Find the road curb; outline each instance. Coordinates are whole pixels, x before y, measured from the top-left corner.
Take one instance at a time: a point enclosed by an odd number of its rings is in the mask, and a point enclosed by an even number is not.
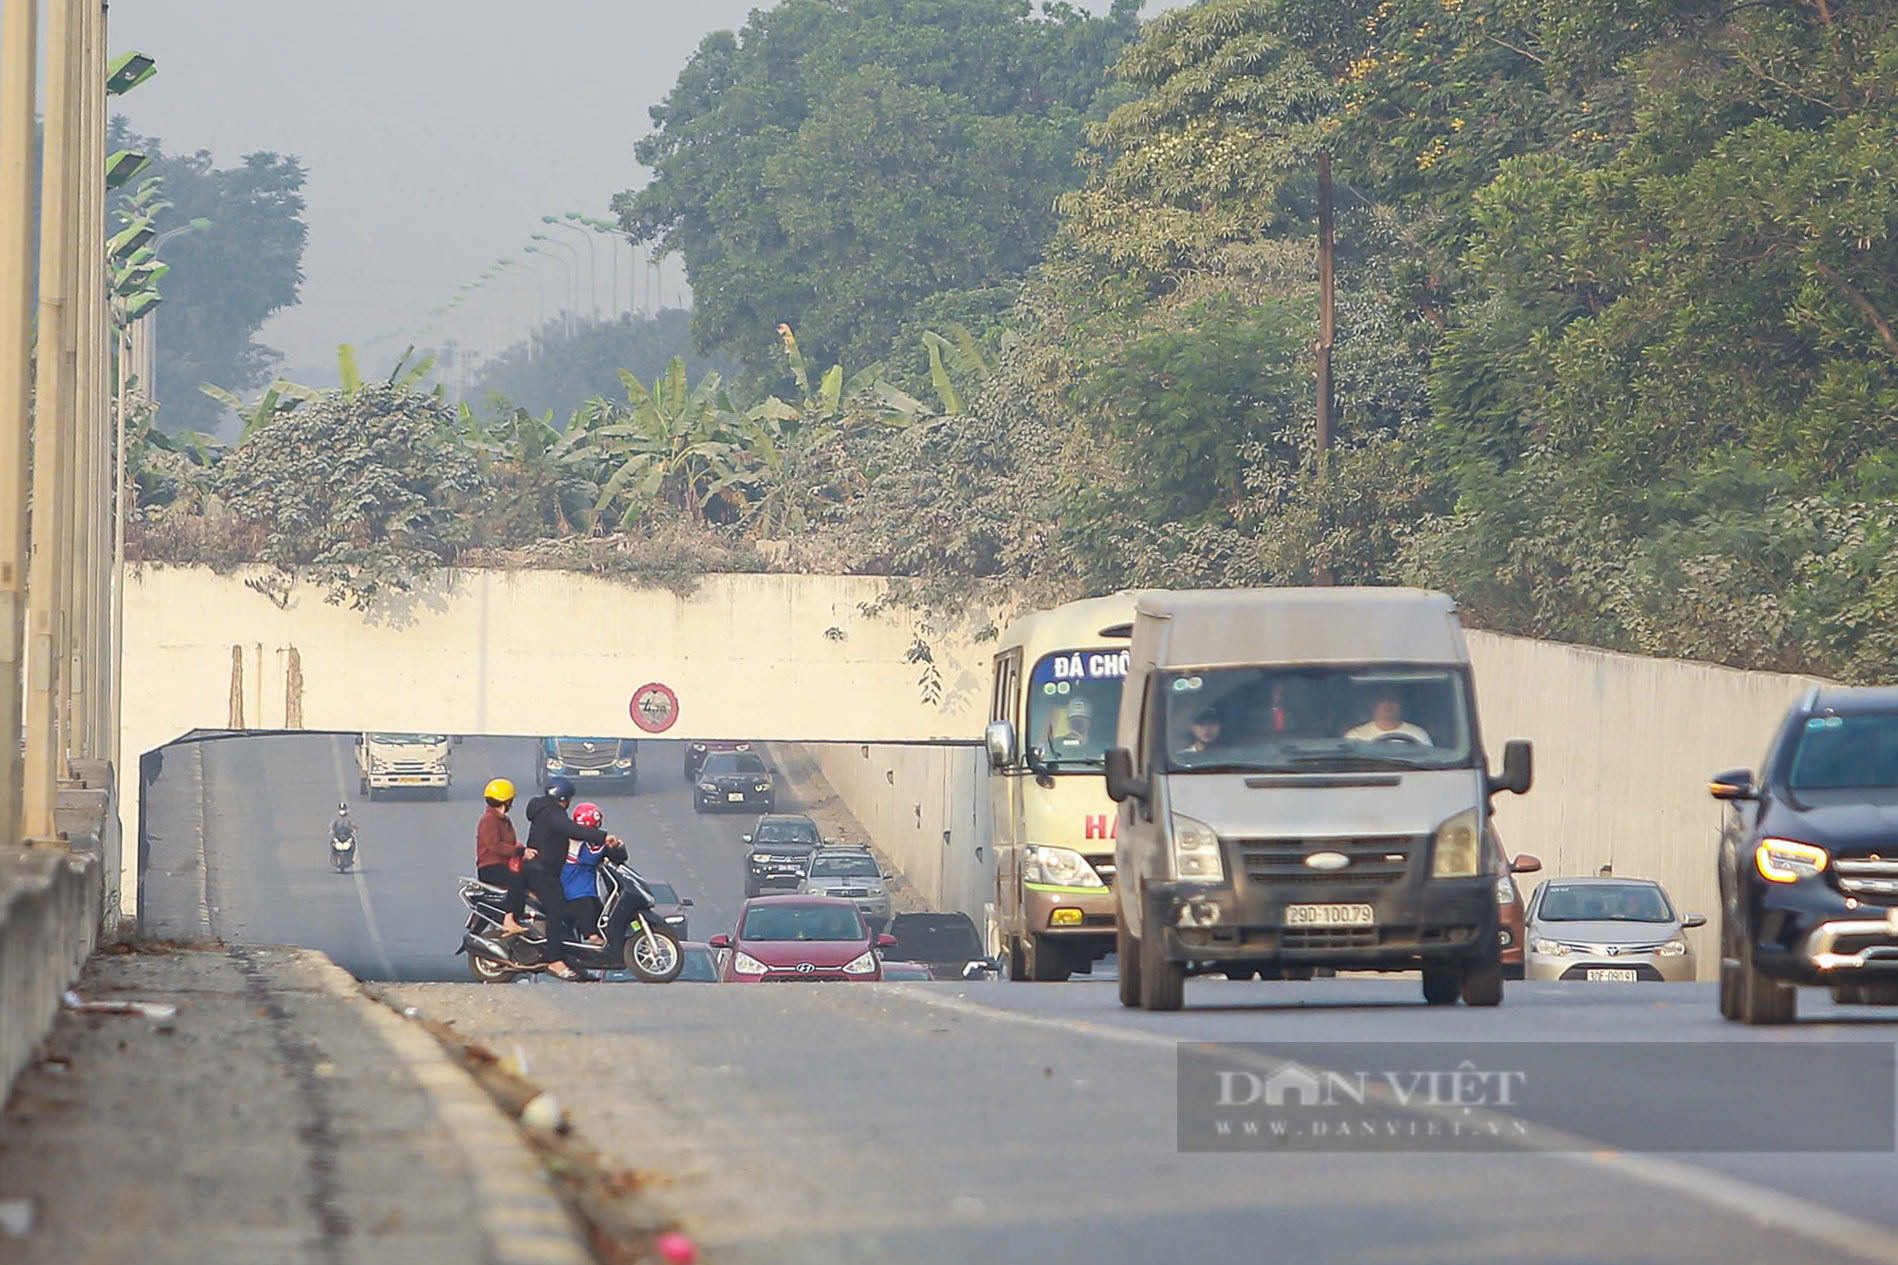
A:
[[[497,1265],[594,1265],[582,1232],[555,1191],[542,1162],[484,1090],[448,1056],[434,1037],[384,1004],[365,995],[355,978],[319,951],[299,949],[294,956],[310,969],[322,989],[356,1006],[414,1078],[469,1168],[481,1231],[488,1244],[487,1259]]]

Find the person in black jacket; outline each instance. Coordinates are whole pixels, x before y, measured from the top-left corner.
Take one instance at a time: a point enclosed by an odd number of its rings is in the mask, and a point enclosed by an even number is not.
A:
[[[574,841],[613,848],[623,848],[621,840],[602,830],[579,825],[572,820],[567,811],[577,788],[566,778],[554,778],[547,786],[546,793],[531,800],[524,811],[530,825],[523,855],[527,885],[547,919],[549,954],[560,954],[548,970],[558,978],[583,981],[597,978],[574,966],[563,949],[566,920],[566,903],[561,874],[567,859],[569,844]]]

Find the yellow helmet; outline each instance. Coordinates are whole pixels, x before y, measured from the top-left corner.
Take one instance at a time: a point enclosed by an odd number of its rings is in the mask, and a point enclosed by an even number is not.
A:
[[[495,778],[488,782],[483,793],[485,799],[499,803],[511,803],[516,797],[514,784],[510,780],[503,778]]]

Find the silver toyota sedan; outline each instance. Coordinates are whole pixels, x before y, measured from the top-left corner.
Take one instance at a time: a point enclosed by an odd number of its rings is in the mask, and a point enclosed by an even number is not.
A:
[[[1532,897],[1525,916],[1525,979],[1602,982],[1683,982],[1695,979],[1695,957],[1683,931],[1706,924],[1700,915],[1680,916],[1660,883],[1649,880],[1611,877],[1546,879]]]

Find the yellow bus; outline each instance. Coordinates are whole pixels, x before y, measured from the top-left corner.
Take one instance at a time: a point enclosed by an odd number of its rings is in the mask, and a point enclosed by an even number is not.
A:
[[[1121,683],[1126,673],[1134,595],[1124,593],[1070,603],[1018,619],[1003,632],[995,655],[990,720],[986,731],[996,879],[995,928],[1011,979],[1064,980],[1075,972],[1086,973],[1115,947],[1114,857],[1117,814],[1104,789],[1104,753],[1114,745]]]

